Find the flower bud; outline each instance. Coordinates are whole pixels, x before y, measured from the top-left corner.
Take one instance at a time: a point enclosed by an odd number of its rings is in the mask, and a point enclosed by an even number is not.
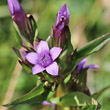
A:
[[[19,28],[20,29],[25,29],[26,25],[25,24],[26,15],[21,6],[19,2],[17,1],[19,0],[8,0],[8,5],[10,13],[12,16],[12,18]]]
[[[61,47],[62,47],[62,44],[63,46],[66,40],[66,38],[67,34],[66,36],[68,29],[69,20],[70,14],[68,8],[66,4],[64,4],[61,8],[58,13],[56,22],[54,30],[54,34],[55,44]]]
[[[79,72],[87,69],[98,69],[100,67],[97,65],[88,65],[84,66],[85,62],[86,64],[87,59],[85,57],[84,59],[80,61],[77,67],[77,69]]]
[[[14,25],[20,36],[21,36],[22,40],[26,40],[33,45],[34,37],[38,36],[37,35],[36,33],[37,31],[37,26],[35,21],[32,15],[28,14],[26,15],[19,2],[17,1],[19,0],[8,0],[8,4],[9,10],[12,16],[12,18],[15,23],[15,25]]]

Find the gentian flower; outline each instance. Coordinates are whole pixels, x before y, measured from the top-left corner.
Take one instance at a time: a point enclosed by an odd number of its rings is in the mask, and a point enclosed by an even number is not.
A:
[[[26,55],[26,59],[32,64],[34,65],[32,68],[32,74],[37,74],[44,71],[45,70],[46,70],[48,74],[55,76],[58,75],[58,69],[59,71],[58,65],[54,60],[59,56],[62,50],[60,47],[54,47],[50,49],[50,52],[49,49],[48,45],[46,41],[40,41],[38,45],[37,46],[37,53],[35,52],[30,52]]]
[[[98,69],[100,67],[97,65],[88,65],[84,67],[85,62],[86,64],[87,59],[85,57],[84,59],[80,61],[77,67],[78,72],[79,71],[82,71],[88,69]]]
[[[17,1],[19,0],[8,0],[8,5],[10,13],[12,16],[12,18],[19,28],[24,30],[25,28],[25,23],[26,15],[21,6],[19,2]]]
[[[58,13],[56,22],[54,30],[54,37],[56,46],[58,43],[61,48],[62,44],[63,46],[66,40],[66,33],[68,32],[66,32],[68,29],[69,20],[70,14],[68,8],[66,4],[64,4],[61,8]]]

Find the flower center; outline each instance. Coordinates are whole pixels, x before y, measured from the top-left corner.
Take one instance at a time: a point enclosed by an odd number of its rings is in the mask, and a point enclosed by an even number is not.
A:
[[[50,65],[53,61],[49,52],[43,52],[39,54],[38,64],[39,64],[44,67],[46,67]]]

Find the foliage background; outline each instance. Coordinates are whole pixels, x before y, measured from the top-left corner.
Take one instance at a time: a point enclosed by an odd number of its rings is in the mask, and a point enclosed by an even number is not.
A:
[[[35,19],[36,19],[39,31],[39,34],[41,38],[46,39],[50,33],[51,27],[51,26],[55,24],[56,20],[56,15],[61,6],[66,2],[70,11],[70,22],[69,24],[72,36],[72,43],[75,49],[83,46],[84,45],[88,42],[108,32],[110,32],[110,1],[108,0],[20,0],[23,7],[26,13],[30,13],[33,14]],[[8,101],[9,96],[12,96],[12,99],[15,99],[20,96],[28,92],[35,86],[36,82],[36,77],[29,74],[27,74],[23,69],[20,73],[19,70],[20,66],[15,64],[17,61],[17,57],[14,53],[11,47],[15,47],[19,48],[20,46],[16,36],[18,36],[17,35],[13,26],[12,20],[8,10],[7,4],[7,0],[0,0],[0,105],[1,105]],[[98,90],[99,90],[104,87],[110,85],[110,51],[109,46],[110,48],[110,43],[108,43],[105,47],[95,54],[91,55],[88,59],[88,64],[96,64],[100,66],[100,69],[96,70],[97,71],[89,70],[88,73],[89,71],[88,78],[88,84],[91,91],[91,93],[93,93]],[[102,106],[101,110],[109,110],[110,106],[110,90],[106,90],[101,96],[98,100],[101,104]],[[36,110],[36,106],[30,105],[24,105],[22,106],[21,106],[9,109],[7,110]],[[1,109],[6,110],[6,107]],[[10,82],[14,82],[11,85]],[[46,108],[42,108],[44,109],[46,110]],[[10,92],[9,90],[10,87]]]

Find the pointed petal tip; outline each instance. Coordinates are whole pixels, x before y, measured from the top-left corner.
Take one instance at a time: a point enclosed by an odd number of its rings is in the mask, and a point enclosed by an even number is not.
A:
[[[88,65],[83,68],[85,69],[98,69],[100,67],[97,65]]]
[[[43,51],[49,51],[49,49],[48,45],[46,41],[41,40],[37,46],[37,52],[40,53]]]
[[[53,47],[50,51],[51,56],[54,61],[60,54],[62,50],[62,48],[58,47]]]
[[[59,68],[57,63],[55,62],[52,63],[52,64],[47,67],[46,66],[46,70],[50,75],[54,76],[58,76],[58,72]]]
[[[44,71],[46,69],[40,65],[36,64],[32,69],[32,74],[34,75]]]

